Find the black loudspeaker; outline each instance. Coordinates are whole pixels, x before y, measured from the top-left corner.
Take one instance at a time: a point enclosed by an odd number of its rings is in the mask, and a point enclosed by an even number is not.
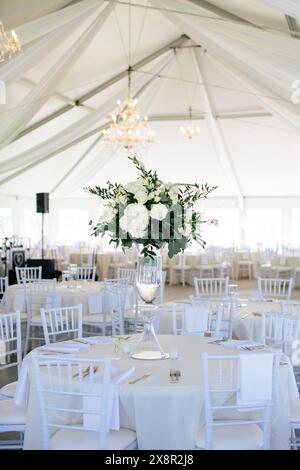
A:
[[[45,279],[53,279],[55,276],[55,260],[47,259],[28,259],[26,263],[27,267],[37,267],[42,266],[42,278]]]
[[[49,193],[37,193],[36,196],[36,212],[39,213],[49,213]]]

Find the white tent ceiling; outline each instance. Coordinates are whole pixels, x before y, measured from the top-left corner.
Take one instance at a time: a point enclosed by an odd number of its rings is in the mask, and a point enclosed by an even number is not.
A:
[[[199,181],[220,186],[215,196],[300,196],[298,177],[300,169],[300,106],[291,103],[292,81],[300,79],[300,32],[297,38],[299,23],[290,14],[300,17],[295,0],[132,0],[132,35],[131,62],[133,66],[134,92],[144,89],[139,96],[140,111],[149,115],[156,138],[155,144],[141,155],[148,165],[157,169],[164,179],[175,181]],[[99,128],[108,121],[117,99],[125,97],[127,80],[125,72],[128,67],[128,1],[90,0],[73,1],[45,0],[27,0],[25,10],[23,0],[0,0],[0,19],[7,28],[15,28],[23,44],[22,52],[6,63],[0,65],[0,77],[7,85],[7,103],[0,105],[0,194],[33,197],[37,191],[51,192],[53,198],[85,196],[83,186],[105,183],[107,179],[125,182],[136,176],[123,151],[116,151],[101,141]],[[191,104],[202,133],[192,141],[186,141],[177,132]],[[152,61],[143,61],[153,54]]]

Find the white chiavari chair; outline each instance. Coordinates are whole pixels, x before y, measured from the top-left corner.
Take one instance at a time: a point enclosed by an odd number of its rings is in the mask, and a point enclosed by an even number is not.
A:
[[[183,286],[185,286],[186,282],[190,282],[192,267],[186,264],[186,257],[184,253],[178,255],[178,264],[172,264],[170,267],[170,286],[177,282],[178,282],[178,278]]]
[[[6,311],[5,310],[7,306],[7,302],[8,284],[8,277],[0,277],[0,310]]]
[[[253,263],[250,252],[241,252],[237,254],[237,264],[236,277],[237,281],[240,277],[248,277],[250,281],[251,280],[253,276],[252,277],[253,271]]]
[[[261,334],[263,343],[277,348],[289,356],[291,355],[292,346],[294,341],[298,341],[300,338],[300,317],[295,315],[290,315],[277,312],[263,312],[262,315],[261,327],[262,329]]]
[[[112,327],[112,335],[124,335],[125,331],[125,314],[127,301],[129,293],[128,292],[128,279],[125,278],[121,279],[104,279],[104,296],[105,308],[110,318]]]
[[[0,449],[11,449],[22,448],[23,444],[23,437],[25,429],[26,411],[25,407],[16,406],[13,399],[17,382],[13,382],[0,389],[1,400],[0,401],[0,433],[6,433],[15,432],[20,434],[20,440],[14,440],[0,441]],[[22,359],[21,330],[20,312],[12,313],[0,315],[0,344],[1,348],[0,359],[0,371],[6,369],[13,367],[17,367],[19,373]]]
[[[43,450],[133,450],[137,447],[135,431],[122,428],[118,431],[110,431],[110,418],[111,388],[110,384],[111,372],[111,359],[87,359],[47,357],[33,353],[32,358],[34,374],[37,386],[39,406],[41,411],[43,430]]]
[[[38,266],[40,267],[17,267],[15,268],[17,280],[17,283],[20,284],[26,283],[35,282],[42,279],[42,266]]]
[[[215,332],[215,336],[221,336],[228,339],[232,338],[232,333],[234,313],[234,303],[233,299],[223,298],[225,299],[208,299],[204,301],[208,304],[210,310],[210,314],[211,318],[212,328]],[[217,331],[215,331],[217,326],[218,326]]]
[[[42,321],[40,311],[41,308],[59,308],[61,305],[61,295],[56,292],[56,279],[51,280],[43,280],[33,283],[24,284],[26,302],[27,318],[26,340],[25,341],[24,355],[26,355],[29,349],[29,345],[32,340],[40,343],[44,343],[44,337],[39,332],[42,328]]]
[[[95,281],[96,275],[96,266],[77,266],[76,268],[76,272],[74,275],[74,279],[77,280],[92,281],[90,282]]]
[[[223,315],[223,310],[220,305],[215,311],[213,309],[209,302],[203,301],[204,302],[199,302],[193,305],[173,304],[172,311],[172,316],[173,334],[176,335],[180,334],[183,335],[191,335],[220,337],[222,317]]]
[[[292,300],[284,300],[280,302],[281,306],[281,312],[284,316],[284,314],[293,315],[299,315],[300,313],[300,301]]]
[[[290,300],[292,291],[293,283],[293,279],[264,278],[258,277],[258,292],[259,296],[262,301],[269,301],[274,299],[283,300]]]
[[[229,294],[229,278],[198,278],[194,277],[194,283],[196,295],[198,299],[202,300],[206,298],[227,298]]]
[[[20,312],[18,311],[15,313],[9,313],[0,315],[0,371],[16,367],[19,376],[22,360],[22,350],[21,327],[21,323]],[[0,389],[0,396],[12,398],[14,397],[17,384],[17,382],[13,382],[6,385]]]
[[[214,264],[210,262],[210,259],[208,255],[201,254],[201,260],[200,265],[198,265],[192,270],[197,273],[197,277],[202,278],[213,278],[214,276],[214,270],[215,266]]]
[[[88,292],[88,304],[89,312],[83,314],[83,320],[84,336],[90,336],[101,335],[106,336],[107,330],[111,330],[111,322],[108,315],[108,309],[105,302],[103,290]]]
[[[82,305],[66,307],[49,309],[40,308],[45,342],[46,345],[52,343],[52,342],[63,341],[67,339],[78,338],[82,338],[82,324],[83,320],[82,315]]]
[[[205,426],[199,431],[196,447],[200,449],[211,450],[270,450],[272,410],[274,399],[279,359],[278,355],[270,354],[266,364],[266,375],[258,377],[248,377],[245,385],[241,377],[247,375],[246,364],[241,361],[241,356],[221,356],[202,353],[202,359],[205,405]],[[256,385],[259,379],[261,388],[264,392],[259,401],[248,403],[239,399],[242,395],[244,387]],[[266,384],[266,376],[270,377]]]

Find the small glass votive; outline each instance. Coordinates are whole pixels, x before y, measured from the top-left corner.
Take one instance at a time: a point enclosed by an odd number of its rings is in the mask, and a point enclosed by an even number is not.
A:
[[[125,356],[129,356],[129,355],[131,351],[130,345],[128,343],[124,343],[126,344],[123,344],[122,349],[122,351]]]
[[[178,358],[178,351],[176,349],[172,349],[171,351],[170,349],[170,359],[173,360],[177,360]]]

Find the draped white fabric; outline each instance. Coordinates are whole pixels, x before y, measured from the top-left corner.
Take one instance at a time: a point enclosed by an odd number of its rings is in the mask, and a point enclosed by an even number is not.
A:
[[[229,26],[224,24],[215,26],[207,21],[197,17],[186,16],[164,11],[163,14],[189,35],[196,42],[204,47],[216,59],[241,76],[246,76],[247,83],[259,94],[258,99],[262,100],[272,112],[281,116],[298,128],[300,128],[300,111],[298,107],[292,104],[291,99],[292,83],[300,77],[300,67],[297,59],[291,63],[289,59],[284,56],[284,50],[277,54],[258,54],[254,46],[256,41],[260,42],[262,49],[272,48],[276,50],[276,35],[264,32],[258,29],[251,29],[249,44],[245,46],[245,35],[239,33],[236,25],[232,25],[232,40],[229,36],[228,31]],[[152,5],[169,8],[178,6],[182,8],[185,0],[168,0],[164,1],[158,0],[150,0]],[[283,38],[283,41],[289,43],[295,54],[300,52],[300,42],[292,38]]]
[[[115,6],[111,2],[96,18],[88,28],[81,36],[75,44],[73,44],[64,56],[59,58],[55,64],[25,98],[21,104],[21,109],[14,109],[7,113],[5,121],[1,127],[0,132],[0,148],[2,148],[13,140],[20,131],[24,129],[26,125],[52,94],[69,69],[75,64],[90,42],[99,30]]]
[[[90,129],[114,109],[117,99],[125,99],[127,92],[127,88],[110,97],[99,109],[97,109],[62,131],[58,133],[54,136],[35,146],[26,151],[5,160],[1,160],[1,169],[3,173],[13,170],[17,168],[41,162],[62,150],[65,146]],[[161,61],[150,69],[150,73],[154,74],[161,69],[163,65],[169,62],[171,53],[168,53]],[[138,89],[144,85],[147,81],[144,76],[137,76],[139,77],[133,81],[134,89]]]
[[[300,4],[298,0],[259,0],[263,3],[270,6],[275,8],[283,12],[288,15],[295,17],[299,17],[300,19]]]
[[[42,60],[50,49],[58,48],[69,35],[71,35],[87,16],[82,14],[81,16],[74,19],[67,24],[65,24],[46,35],[26,48],[12,60],[3,63],[0,69],[0,78],[7,86],[18,80],[29,70]]]
[[[62,26],[64,26],[74,19],[79,17],[88,11],[94,8],[99,7],[104,3],[104,0],[84,0],[75,4],[54,12],[42,17],[19,26],[15,29],[18,36],[23,47],[33,41]]]

